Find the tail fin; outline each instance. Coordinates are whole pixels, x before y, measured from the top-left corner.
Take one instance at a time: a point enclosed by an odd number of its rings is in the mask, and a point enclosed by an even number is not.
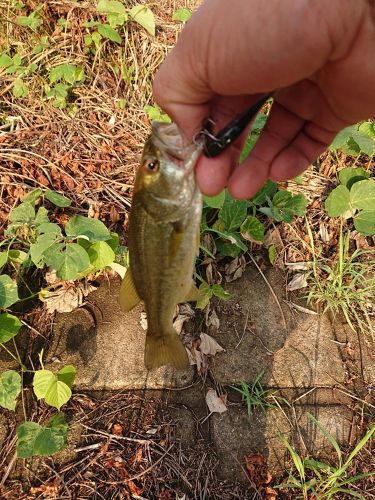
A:
[[[164,365],[172,366],[177,369],[182,369],[189,366],[189,362],[186,350],[181,341],[177,333],[173,331],[172,333],[160,336],[156,336],[147,334],[146,338],[145,353],[145,357],[144,357],[146,369],[151,370]]]

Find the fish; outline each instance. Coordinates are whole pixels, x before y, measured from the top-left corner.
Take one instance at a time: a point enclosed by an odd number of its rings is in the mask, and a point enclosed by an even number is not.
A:
[[[173,319],[177,304],[197,300],[198,290],[193,281],[193,274],[195,259],[199,251],[199,235],[202,206],[202,196],[195,178],[194,167],[204,144],[194,143],[186,144],[175,123],[153,122],[151,134],[145,144],[140,165],[136,174],[128,230],[129,266],[121,285],[119,299],[122,309],[127,313],[143,300],[147,316],[147,328],[144,357],[144,363],[147,371],[165,365],[181,370],[189,365],[187,353],[179,336],[173,327]]]

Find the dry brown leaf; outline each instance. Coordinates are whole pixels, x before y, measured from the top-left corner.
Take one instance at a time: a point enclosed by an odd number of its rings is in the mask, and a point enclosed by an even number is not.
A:
[[[85,281],[67,285],[65,284],[58,287],[50,291],[46,290],[42,291],[40,296],[42,301],[44,302],[48,312],[52,313],[56,312],[61,313],[70,312],[82,305],[87,295],[98,288]]]
[[[205,333],[201,333],[200,336],[200,340],[201,340],[199,348],[200,352],[205,355],[212,356],[216,355],[216,353],[225,351],[225,349],[220,346],[214,338],[209,335]]]
[[[240,278],[243,274],[245,270],[246,266],[246,261],[243,255],[241,255],[232,260],[229,264],[226,265],[225,270],[225,278],[227,282],[231,282],[236,280]]]
[[[116,435],[121,435],[123,431],[123,426],[122,428],[121,424],[115,423],[112,427],[112,433]]]
[[[306,275],[303,273],[297,273],[287,285],[287,290],[290,291],[298,290],[307,286],[307,282]]]
[[[173,326],[177,333],[179,334],[182,332],[184,323],[189,320],[193,318],[195,315],[195,313],[193,309],[190,304],[186,303],[182,304],[180,304],[177,309],[178,311],[177,315],[174,320],[173,322]]]
[[[218,396],[217,392],[213,389],[209,389],[206,394],[206,402],[209,409],[211,413],[223,413],[228,410],[225,404],[222,399]]]
[[[307,270],[311,268],[312,266],[312,262],[285,262],[285,267],[286,265],[287,269],[295,271],[302,270]]]
[[[322,241],[326,244],[328,244],[330,241],[330,237],[326,224],[322,223],[320,223],[319,234]]]
[[[220,326],[220,321],[215,310],[215,309],[212,308],[208,306],[205,313],[206,319],[205,317],[206,325],[207,327],[217,332]]]

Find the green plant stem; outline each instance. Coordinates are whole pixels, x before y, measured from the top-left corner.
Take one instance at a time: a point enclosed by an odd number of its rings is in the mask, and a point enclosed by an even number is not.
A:
[[[22,362],[21,364],[20,362],[18,358],[9,350],[7,349],[3,343],[0,343],[0,346],[13,358],[16,362],[20,363],[21,366],[22,368]]]

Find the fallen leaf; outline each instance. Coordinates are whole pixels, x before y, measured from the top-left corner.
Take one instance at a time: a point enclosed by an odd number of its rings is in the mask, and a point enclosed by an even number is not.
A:
[[[206,394],[206,403],[211,413],[220,413],[220,414],[228,410],[222,399],[218,396],[217,392],[213,389],[209,389]]]
[[[320,223],[319,234],[322,240],[325,244],[328,244],[330,241],[330,236],[327,227],[324,223]]]
[[[118,263],[114,262],[109,266],[113,271],[114,271],[123,279],[124,279],[127,268]]]
[[[216,333],[218,330],[220,326],[220,321],[214,308],[206,307],[206,319],[205,317],[207,327],[212,329]]]
[[[123,427],[119,424],[115,423],[117,424],[113,424],[112,429],[112,433],[116,435],[121,435],[123,430]]]
[[[272,479],[272,475],[270,473],[267,469],[267,465],[264,456],[258,453],[254,453],[245,457],[245,461],[246,467],[249,477],[254,484],[259,488],[264,487],[270,483]]]
[[[270,487],[266,487],[265,493],[266,495],[266,500],[276,500],[278,495],[278,493],[274,489]]]
[[[303,273],[297,273],[287,285],[287,290],[290,291],[298,290],[307,286],[307,282],[306,275]]]
[[[295,271],[300,270],[307,270],[311,268],[312,266],[312,262],[285,262],[285,267],[286,265],[287,269]]]
[[[225,351],[225,349],[220,346],[214,338],[209,335],[205,333],[201,333],[200,336],[200,344],[199,349],[202,354],[212,356],[216,355],[216,353]]]
[[[39,294],[40,300],[45,303],[46,308],[49,313],[59,312],[60,313],[70,312],[82,305],[87,295],[98,288],[86,281],[81,282],[76,282],[68,285],[64,284],[53,290],[42,290]]]
[[[231,282],[236,280],[240,278],[243,274],[245,270],[246,266],[246,261],[243,255],[241,255],[232,260],[229,264],[226,265],[225,270],[225,278],[227,282]]]
[[[285,301],[291,308],[303,313],[312,315],[316,315],[318,314],[317,312],[299,305],[289,301]]]
[[[190,305],[191,304],[185,303],[187,304],[182,304],[178,306],[178,313],[174,320],[173,325],[174,328],[179,335],[182,332],[183,326],[185,322],[191,319],[195,316],[195,313],[193,309]]]

